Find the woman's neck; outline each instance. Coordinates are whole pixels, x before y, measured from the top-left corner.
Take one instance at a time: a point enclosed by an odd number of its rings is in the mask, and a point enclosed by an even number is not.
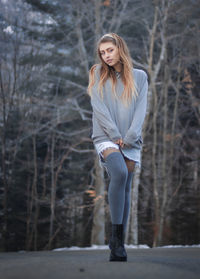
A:
[[[122,66],[120,62],[119,62],[113,66],[116,72],[121,72],[122,68]]]

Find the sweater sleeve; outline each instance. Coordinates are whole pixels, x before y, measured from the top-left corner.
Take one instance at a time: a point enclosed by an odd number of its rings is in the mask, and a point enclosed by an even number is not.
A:
[[[131,125],[126,134],[123,140],[124,144],[133,147],[140,147],[142,140],[141,136],[142,128],[146,112],[147,102],[147,96],[148,88],[147,75],[144,71],[141,83],[142,85],[140,91],[138,92],[139,96],[137,98],[136,103],[136,107]]]
[[[108,137],[113,141],[115,141],[121,138],[123,138],[122,137],[115,123],[111,117],[110,113],[108,109],[100,95],[98,91],[98,77],[96,74],[96,81],[94,86],[93,86],[91,98],[91,103],[93,111],[94,114],[98,122]]]

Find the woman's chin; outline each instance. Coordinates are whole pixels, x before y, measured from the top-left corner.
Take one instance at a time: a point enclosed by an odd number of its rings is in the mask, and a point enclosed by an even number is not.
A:
[[[117,64],[115,63],[108,63],[107,65],[111,67],[113,67]]]

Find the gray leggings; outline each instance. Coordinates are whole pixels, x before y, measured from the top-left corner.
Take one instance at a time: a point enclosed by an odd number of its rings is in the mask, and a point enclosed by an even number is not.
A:
[[[133,172],[128,172],[128,171],[123,155],[119,152],[114,152],[110,154],[105,158],[106,166],[110,177],[110,181],[108,191],[108,198],[110,209],[111,218],[112,224],[123,224],[124,230],[126,232],[126,228],[130,209],[130,200],[131,184],[133,176]]]

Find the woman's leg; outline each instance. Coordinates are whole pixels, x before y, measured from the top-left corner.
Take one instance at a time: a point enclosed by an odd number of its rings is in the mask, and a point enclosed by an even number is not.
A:
[[[133,172],[128,172],[128,176],[126,185],[125,190],[125,200],[124,207],[123,218],[123,222],[122,220],[124,232],[126,232],[128,219],[129,214],[130,210],[130,204],[131,206],[130,201],[131,189],[133,174]]]
[[[128,174],[128,170],[123,156],[120,151],[114,148],[110,148],[103,151],[103,155],[110,177],[110,181],[108,191],[108,198],[111,216],[112,225],[113,224],[122,224],[123,220],[125,201],[125,189],[127,181]]]
[[[120,152],[120,150],[112,147],[105,149],[102,153],[102,154],[104,158],[104,161],[108,155],[114,152]]]
[[[133,176],[134,172],[135,162],[126,158],[124,158],[127,166],[128,171],[128,175],[126,184],[125,189],[125,200],[123,216],[123,223],[124,233],[126,230],[128,219],[130,208],[130,202],[131,188]]]
[[[112,223],[114,222],[113,221],[121,219],[122,218],[116,218],[114,212],[116,212],[118,216],[120,216],[119,212],[120,208],[118,205],[117,201],[120,199],[121,200],[121,204],[124,204],[124,207],[121,212],[123,212],[122,222],[123,224],[124,231],[125,233],[126,229],[130,208],[130,198],[132,181],[133,177],[133,173],[135,165],[135,162],[125,157],[123,157],[124,160],[127,167],[128,172],[127,179],[125,186],[121,185],[122,187],[117,183],[118,187],[114,188],[115,187],[112,182],[111,184],[110,182],[108,193],[109,205],[110,203],[111,217]],[[103,153],[104,160],[106,160],[106,157],[111,154],[111,153],[116,152],[120,153],[120,151],[115,148],[111,148],[104,150]],[[113,173],[114,176],[116,172],[120,175],[120,174],[116,169]],[[117,161],[117,157],[122,157],[117,155],[118,156],[115,156]],[[113,198],[117,195],[117,199]],[[119,209],[119,210],[115,210],[115,208]],[[121,164],[124,166],[124,163]],[[121,171],[121,167],[119,167],[120,169]],[[122,190],[123,188],[124,186],[124,190]],[[113,192],[114,190],[114,194],[113,196]],[[120,187],[120,189],[117,188]],[[111,173],[110,176],[112,175]]]
[[[111,149],[112,148],[105,150],[104,155],[104,159],[106,164],[107,170],[110,176],[110,181],[108,191],[108,198],[110,210],[112,225],[112,231],[111,236],[109,242],[109,248],[111,249],[110,256],[110,261],[127,261],[127,255],[126,251],[124,247],[123,238],[124,233],[123,226],[123,219],[125,199],[125,188],[127,180],[128,171],[123,155],[116,149]]]

